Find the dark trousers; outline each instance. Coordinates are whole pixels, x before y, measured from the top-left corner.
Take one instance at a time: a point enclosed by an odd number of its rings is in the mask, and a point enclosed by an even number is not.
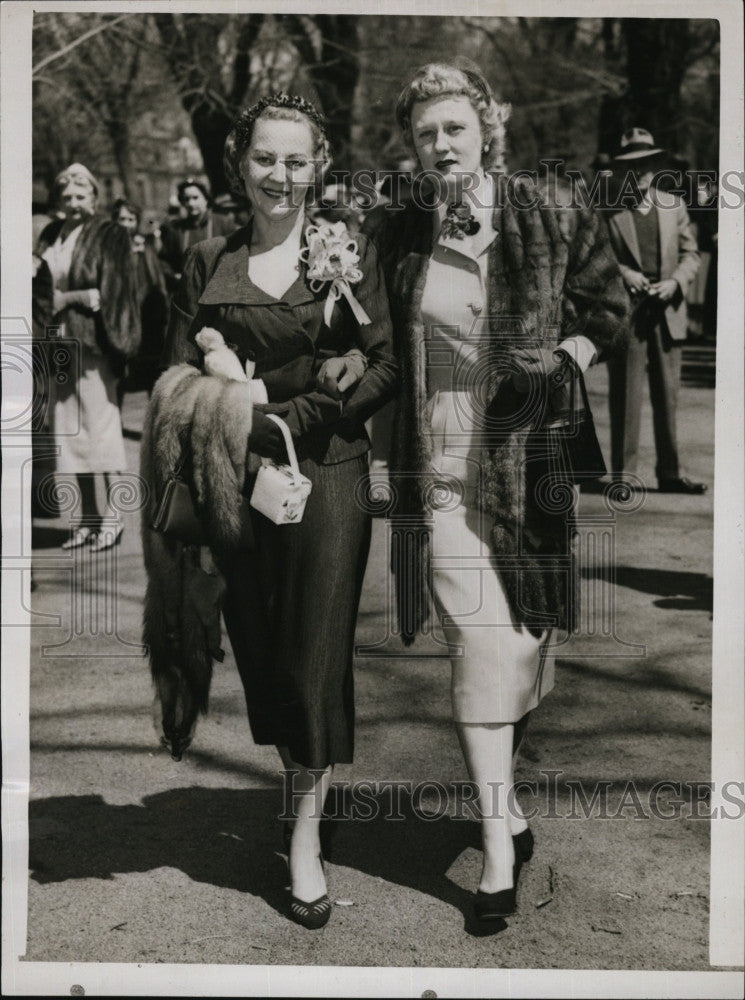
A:
[[[656,452],[656,474],[658,479],[674,479],[680,475],[676,435],[676,408],[681,369],[682,346],[670,338],[665,322],[659,312],[641,309],[635,320],[633,333],[626,349],[609,360],[609,406],[611,426],[611,465],[613,474],[636,473],[645,370],[648,376]]]

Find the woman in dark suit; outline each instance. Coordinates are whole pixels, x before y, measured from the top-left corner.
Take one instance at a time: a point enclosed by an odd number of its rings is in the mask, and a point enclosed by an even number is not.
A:
[[[289,852],[292,893],[290,916],[308,928],[324,926],[331,911],[320,856],[319,821],[335,763],[352,761],[354,711],[352,669],[354,630],[370,539],[371,518],[355,500],[355,490],[366,481],[369,443],[363,422],[393,395],[397,382],[387,298],[373,246],[360,238],[358,272],[336,304],[327,300],[330,285],[309,278],[306,198],[329,164],[324,119],[313,106],[299,98],[280,94],[264,99],[239,117],[226,143],[225,168],[233,187],[247,196],[253,209],[249,225],[230,236],[205,241],[188,251],[182,278],[173,300],[167,347],[170,364],[186,361],[200,367],[204,359],[194,340],[203,327],[215,328],[253,374],[252,397],[267,400],[254,405],[247,451],[281,461],[287,458],[282,432],[267,414],[277,414],[289,427],[303,474],[313,482],[302,522],[278,526],[253,510],[256,551],[235,555],[226,571],[225,621],[245,689],[252,735],[258,744],[275,744],[292,779],[292,801],[296,814]],[[322,364],[328,391],[315,388]],[[353,374],[360,376],[352,393],[346,391]]]

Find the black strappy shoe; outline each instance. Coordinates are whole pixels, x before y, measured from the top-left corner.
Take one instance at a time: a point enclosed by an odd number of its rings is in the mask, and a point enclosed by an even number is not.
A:
[[[294,921],[307,929],[320,929],[327,924],[331,914],[332,906],[329,897],[327,892],[313,902],[305,902],[291,895],[290,900],[290,917]],[[323,869],[323,857],[319,854],[319,859]]]

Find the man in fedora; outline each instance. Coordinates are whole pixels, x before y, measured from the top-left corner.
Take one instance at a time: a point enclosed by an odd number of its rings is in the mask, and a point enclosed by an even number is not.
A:
[[[681,372],[681,343],[687,336],[686,290],[699,267],[699,254],[686,208],[681,199],[668,192],[660,195],[654,185],[655,170],[659,170],[664,151],[656,146],[650,132],[637,127],[625,131],[613,163],[615,171],[631,170],[642,198],[633,209],[625,209],[608,218],[610,237],[632,305],[633,334],[625,348],[609,360],[609,404],[611,423],[611,461],[613,476],[620,479],[636,470],[645,369],[648,373],[656,452],[656,473],[659,492],[702,494],[707,487],[680,474],[676,434],[676,404]]]

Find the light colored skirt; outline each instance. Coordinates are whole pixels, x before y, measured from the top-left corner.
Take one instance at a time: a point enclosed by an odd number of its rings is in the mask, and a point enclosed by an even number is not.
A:
[[[450,649],[452,672],[452,697],[454,721],[466,723],[514,723],[535,707],[554,684],[554,654],[548,649],[551,636],[548,630],[538,637],[512,623],[510,610],[490,545],[491,520],[475,507],[481,457],[471,438],[473,430],[467,397],[462,393],[436,392],[429,405],[433,452],[432,471],[436,483],[439,477],[443,483],[443,498],[449,491],[447,477],[453,477],[459,482],[463,503],[444,502],[442,508],[434,510],[432,546],[433,600]]]
[[[117,379],[107,358],[81,348],[79,373],[75,370],[73,361],[64,381],[59,381],[52,375],[53,422],[55,442],[60,449],[56,471],[61,474],[120,472],[125,470],[126,464],[120,412],[117,402]]]

